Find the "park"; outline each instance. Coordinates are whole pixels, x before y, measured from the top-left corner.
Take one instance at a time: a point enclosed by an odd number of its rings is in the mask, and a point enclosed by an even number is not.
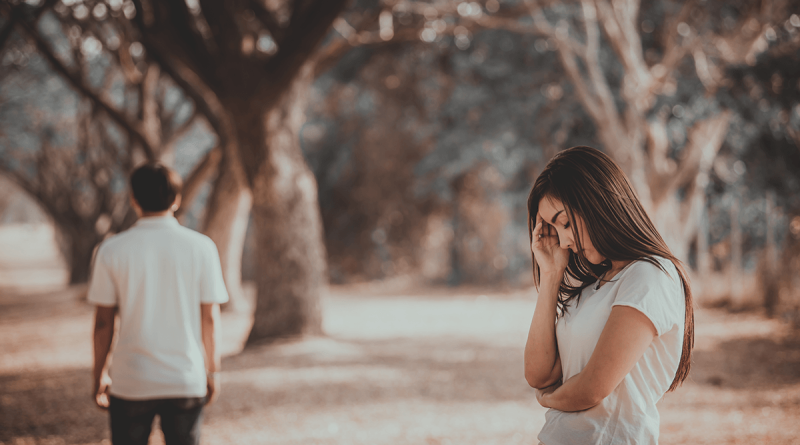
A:
[[[92,404],[91,391],[93,306],[86,297],[97,247],[136,224],[127,175],[144,162],[161,162],[182,176],[183,190],[177,221],[214,241],[230,301],[222,306],[220,397],[204,414],[202,443],[339,444],[535,444],[546,417],[523,373],[523,353],[538,295],[533,279],[526,199],[534,181],[554,155],[571,146],[596,146],[620,166],[671,252],[686,266],[694,295],[695,343],[689,379],[659,402],[661,444],[793,444],[800,433],[800,151],[800,3],[788,0],[745,2],[462,0],[267,0],[2,0],[0,12],[0,444],[110,444],[108,415]],[[150,443],[165,441],[156,427]]]

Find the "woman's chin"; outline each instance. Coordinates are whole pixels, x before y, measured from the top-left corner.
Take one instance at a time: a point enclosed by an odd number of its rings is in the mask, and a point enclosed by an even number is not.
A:
[[[594,265],[599,265],[605,261],[605,258],[595,253],[595,254],[584,255],[587,261]]]

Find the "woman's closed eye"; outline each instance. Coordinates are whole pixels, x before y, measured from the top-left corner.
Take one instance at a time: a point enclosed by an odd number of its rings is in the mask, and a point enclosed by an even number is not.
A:
[[[564,225],[564,229],[568,229],[570,227],[570,223],[568,220]]]

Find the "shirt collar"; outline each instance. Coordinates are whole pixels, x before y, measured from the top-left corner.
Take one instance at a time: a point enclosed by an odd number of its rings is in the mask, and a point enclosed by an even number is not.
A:
[[[134,225],[134,226],[139,227],[145,226],[149,227],[156,226],[166,226],[179,225],[179,223],[174,216],[151,216],[147,217],[140,217]]]

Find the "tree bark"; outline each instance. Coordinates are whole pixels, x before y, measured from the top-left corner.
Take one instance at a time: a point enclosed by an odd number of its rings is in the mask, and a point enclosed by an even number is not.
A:
[[[266,158],[260,166],[253,185],[253,214],[256,239],[256,257],[258,262],[257,293],[254,322],[247,344],[304,334],[321,333],[320,294],[326,285],[326,253],[324,248],[321,216],[317,198],[317,183],[305,161],[297,135],[305,119],[304,113],[313,76],[313,66],[308,64],[303,67],[278,105],[261,115]],[[253,127],[248,125],[246,119],[237,119],[236,124],[240,129],[240,138],[252,135]]]
[[[89,224],[77,227],[69,227],[57,223],[58,228],[67,244],[65,255],[69,269],[69,284],[80,284],[88,282],[91,272],[92,259],[95,248],[102,240]]]
[[[766,234],[765,247],[758,275],[760,280],[759,288],[763,291],[764,306],[769,317],[774,317],[780,298],[780,277],[777,266],[777,256],[778,248],[775,241],[774,215],[775,211],[775,191],[769,190],[766,195],[765,204],[765,214]]]
[[[232,152],[235,176],[252,191],[257,260],[260,268],[255,319],[249,342],[321,330],[318,299],[326,277],[326,260],[315,180],[300,151],[298,136],[313,72],[308,62],[345,6],[347,0],[323,0],[282,2],[291,13],[285,25],[271,19],[272,11],[257,2],[215,2],[201,0],[201,15],[211,32],[200,32],[194,25],[198,19],[183,0],[133,0],[137,13],[133,20],[148,53],[164,67],[182,88],[186,89],[220,135],[226,154]],[[240,51],[244,31],[237,23],[254,14],[270,30],[279,50],[265,61]]]
[[[696,219],[687,218],[680,212],[681,203],[677,196],[671,195],[660,202],[657,206],[652,209],[651,217],[660,234],[674,255],[682,261],[687,261],[689,254],[691,238],[684,238],[683,234],[687,232],[693,232],[689,226],[696,229],[697,223]],[[676,193],[674,190],[670,192],[674,195]]]
[[[710,244],[709,239],[710,235],[709,218],[706,199],[696,201],[697,211],[696,209],[698,222],[696,255],[697,261],[697,271],[700,276],[706,276],[712,272],[710,250],[709,248]]]
[[[652,212],[656,225],[675,255],[682,260],[687,260],[691,241],[697,234],[699,218],[697,214],[705,204],[705,184],[714,159],[723,143],[728,127],[730,112],[723,112],[715,116],[696,123],[690,130],[688,141],[678,162],[667,159],[664,155],[666,146],[659,151],[650,146],[650,162],[643,171],[650,179],[647,184],[650,196],[654,198]],[[681,201],[676,193],[678,189],[684,189],[684,196]],[[649,126],[650,131],[655,127]]]
[[[742,250],[742,235],[740,221],[741,192],[737,189],[733,196],[733,201],[730,209],[731,231],[730,235],[731,253],[731,262],[729,266],[730,282],[731,302],[736,307],[742,307],[744,294],[742,287],[743,287]]]
[[[230,299],[223,307],[224,310],[239,311],[248,311],[249,305],[245,298],[242,286],[242,257],[251,204],[251,195],[249,191],[243,184],[232,167],[230,159],[225,156],[219,166],[219,172],[207,204],[204,228],[204,233],[214,241],[217,247],[223,272],[223,276]]]

